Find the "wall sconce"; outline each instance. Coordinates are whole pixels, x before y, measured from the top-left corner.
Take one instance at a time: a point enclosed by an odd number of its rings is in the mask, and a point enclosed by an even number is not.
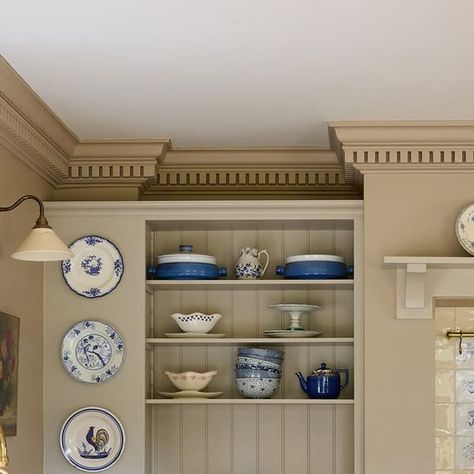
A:
[[[6,212],[14,209],[27,200],[33,200],[38,203],[40,212],[36,224],[18,249],[11,255],[15,259],[29,261],[57,261],[71,258],[73,254],[66,245],[57,235],[49,225],[44,213],[44,207],[42,201],[37,197],[33,195],[24,195],[18,199],[15,203],[7,207],[0,207],[0,212]]]
[[[6,439],[5,436],[4,431],[0,423],[0,474],[9,474],[9,471],[5,468],[8,466],[9,462],[7,451]]]

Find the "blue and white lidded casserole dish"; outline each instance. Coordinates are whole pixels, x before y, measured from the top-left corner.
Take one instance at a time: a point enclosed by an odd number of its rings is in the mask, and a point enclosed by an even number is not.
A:
[[[227,269],[224,267],[217,267],[217,259],[213,256],[192,253],[193,248],[192,245],[179,245],[179,253],[162,255],[157,257],[157,266],[148,266],[147,271],[148,278],[155,279],[184,280],[206,280],[216,279],[227,276]]]
[[[284,276],[287,279],[342,279],[352,277],[353,267],[346,267],[343,257],[332,255],[309,254],[303,255],[290,256],[286,260],[285,265],[276,267],[276,274]]]

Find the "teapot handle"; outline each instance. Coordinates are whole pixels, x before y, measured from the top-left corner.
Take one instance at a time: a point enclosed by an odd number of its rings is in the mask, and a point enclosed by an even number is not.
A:
[[[269,254],[268,253],[266,249],[259,251],[257,257],[258,258],[260,259],[260,255],[262,255],[262,254],[266,256],[266,262],[262,271],[261,277],[263,277],[264,274],[269,264],[270,260]]]
[[[347,369],[338,369],[339,374],[340,373],[344,373],[345,375],[345,382],[342,386],[341,384],[340,390],[342,390],[347,387],[347,386],[349,383],[349,370]]]

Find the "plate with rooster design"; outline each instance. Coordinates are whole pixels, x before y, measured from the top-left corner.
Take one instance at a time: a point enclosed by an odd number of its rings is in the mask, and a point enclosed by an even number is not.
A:
[[[60,444],[61,450],[66,460],[77,469],[87,472],[98,472],[106,470],[115,464],[121,456],[125,447],[125,435],[123,427],[118,418],[106,409],[98,407],[85,407],[71,414],[63,424],[60,434]]]
[[[88,235],[75,240],[69,247],[74,256],[70,259],[64,260],[61,265],[62,273],[65,280],[70,289],[80,296],[87,298],[97,298],[102,297],[110,293],[117,287],[121,280],[124,270],[124,264],[122,256],[116,245],[104,237],[96,235]]]
[[[68,373],[78,381],[89,383],[102,383],[114,376],[120,368],[125,358],[124,342],[119,332],[112,326],[101,321],[85,320],[79,322],[69,329],[64,338],[61,349],[61,357],[63,365]]]

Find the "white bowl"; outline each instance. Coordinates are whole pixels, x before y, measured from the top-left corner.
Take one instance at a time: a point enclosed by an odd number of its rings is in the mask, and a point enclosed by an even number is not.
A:
[[[167,371],[162,372],[166,375],[176,388],[182,391],[190,390],[199,391],[205,388],[209,383],[213,377],[213,376],[217,374],[217,371],[212,371],[204,373],[200,373],[189,371],[181,373],[174,373]]]
[[[178,325],[182,331],[186,332],[199,333],[207,333],[212,330],[216,323],[223,316],[220,314],[215,314],[207,315],[203,313],[197,312],[189,314],[183,314],[177,313],[170,315]]]

